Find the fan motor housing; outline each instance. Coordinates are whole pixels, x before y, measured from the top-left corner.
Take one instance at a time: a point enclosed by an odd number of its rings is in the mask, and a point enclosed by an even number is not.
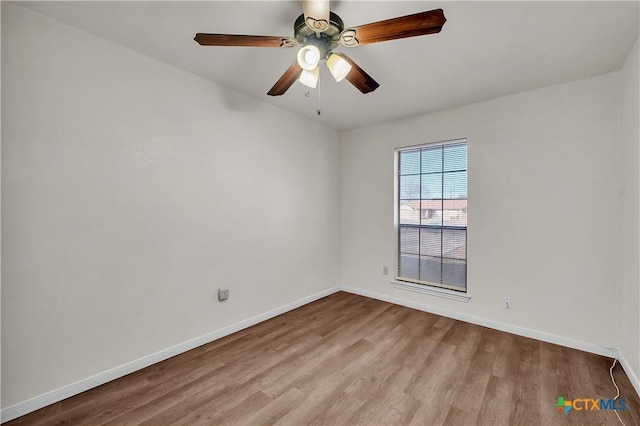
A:
[[[315,45],[319,48],[322,58],[326,58],[328,54],[340,45],[340,36],[344,28],[343,20],[336,14],[330,11],[330,21],[328,26],[323,32],[316,32],[306,24],[304,14],[301,14],[296,20],[294,24],[294,39],[301,45],[306,45],[310,44]]]

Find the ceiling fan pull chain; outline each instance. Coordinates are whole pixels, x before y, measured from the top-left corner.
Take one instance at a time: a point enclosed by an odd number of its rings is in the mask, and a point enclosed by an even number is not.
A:
[[[317,108],[316,112],[319,117],[321,114],[320,99],[320,95],[321,87],[320,78],[318,79],[317,90]]]

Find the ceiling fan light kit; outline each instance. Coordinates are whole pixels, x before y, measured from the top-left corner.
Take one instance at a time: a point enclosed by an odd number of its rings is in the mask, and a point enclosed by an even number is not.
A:
[[[303,70],[299,78],[299,82],[308,87],[312,88],[316,88],[318,83],[319,75],[319,69],[317,66],[311,70]]]
[[[333,53],[327,58],[326,65],[332,75],[337,82],[342,81],[347,75],[351,71],[352,67],[346,60],[337,54]]]
[[[238,46],[287,48],[301,45],[296,57],[296,62],[289,67],[267,94],[271,96],[282,96],[296,80],[309,87],[316,88],[319,76],[318,63],[325,59],[327,67],[336,81],[346,79],[362,93],[368,93],[377,89],[380,85],[350,58],[345,54],[333,52],[340,46],[353,47],[386,41],[437,33],[441,31],[446,21],[442,8],[344,29],[342,18],[330,11],[330,0],[302,0],[303,13],[294,22],[294,37],[217,34],[197,33],[194,40],[204,46]]]
[[[317,46],[313,45],[308,45],[301,48],[298,52],[297,57],[297,61],[300,66],[305,70],[311,70],[317,67],[320,60],[320,51]]]

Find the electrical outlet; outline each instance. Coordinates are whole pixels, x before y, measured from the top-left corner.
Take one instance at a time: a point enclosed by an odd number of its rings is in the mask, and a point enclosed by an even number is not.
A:
[[[387,266],[383,266],[383,275],[387,276],[388,274],[388,268]]]
[[[503,307],[506,309],[511,309],[511,297],[509,296],[505,296],[504,298],[504,302]]]
[[[228,299],[229,295],[229,290],[227,289],[219,289],[218,292],[218,300],[221,302],[225,301]]]

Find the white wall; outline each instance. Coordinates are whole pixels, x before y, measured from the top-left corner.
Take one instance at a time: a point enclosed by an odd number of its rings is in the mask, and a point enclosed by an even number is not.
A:
[[[597,77],[353,131],[342,134],[342,249],[341,284],[387,297],[425,305],[456,313],[504,323],[589,343],[615,345],[619,340],[619,292],[621,276],[621,189],[619,120],[620,114],[618,72]],[[393,180],[394,147],[468,137],[468,291],[472,297],[468,304],[394,288],[382,271],[384,264],[394,271]],[[502,309],[502,296],[512,296],[512,310]]]
[[[639,170],[640,166],[639,103],[640,90],[639,85],[639,53],[638,40],[635,44],[621,70],[622,132],[623,208],[623,270],[623,286],[620,299],[622,318],[621,322],[623,333],[621,343],[622,352],[636,377],[640,378],[640,254],[639,246],[640,236],[640,179]]]
[[[3,1],[2,12],[2,402],[3,408],[337,285],[339,269],[339,136],[335,131]],[[218,286],[230,287],[230,301],[220,305],[214,297]]]

